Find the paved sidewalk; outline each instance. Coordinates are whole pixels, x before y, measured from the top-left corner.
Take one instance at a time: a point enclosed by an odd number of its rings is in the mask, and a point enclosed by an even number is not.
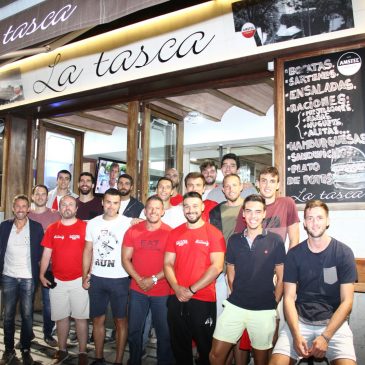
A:
[[[42,322],[42,318],[39,313],[35,313],[34,318],[34,325],[33,327],[36,338],[32,341],[31,354],[35,362],[35,365],[48,365],[51,361],[56,349],[49,346],[43,341]],[[142,365],[153,365],[157,364],[156,353],[156,343],[149,343],[147,347],[147,358],[143,360]],[[70,354],[70,358],[65,361],[64,364],[69,365],[77,365],[77,359],[78,351],[77,344],[68,343],[68,350]],[[111,364],[113,363],[115,354],[115,343],[106,343],[104,349],[106,362]],[[89,364],[95,359],[94,349],[93,345],[88,345],[88,350]],[[12,361],[11,365],[22,365],[20,350],[16,350],[17,358]],[[3,331],[1,327],[0,334],[0,358],[4,350]],[[16,335],[15,333],[16,343],[19,339],[20,333],[20,322],[17,320]],[[124,365],[126,365],[129,357],[128,346],[127,346],[123,362]]]

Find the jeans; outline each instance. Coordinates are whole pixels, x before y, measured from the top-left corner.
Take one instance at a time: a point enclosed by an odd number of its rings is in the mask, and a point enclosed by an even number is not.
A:
[[[43,319],[43,334],[45,339],[48,338],[52,337],[52,332],[55,325],[55,322],[51,320],[51,309],[49,293],[50,289],[43,286],[42,285],[41,291],[42,289],[42,301],[43,309],[42,307]]]
[[[20,305],[21,321],[21,330],[20,341],[22,350],[29,349],[31,344],[33,317],[33,307],[34,285],[33,279],[25,279],[15,278],[3,275],[2,280],[4,308],[4,342],[6,351],[14,349],[15,319],[17,303],[19,301]]]
[[[167,302],[168,296],[150,296],[138,292],[134,290],[130,290],[129,307],[129,316],[128,339],[130,354],[129,365],[140,365],[143,349],[143,334],[147,315],[150,309],[152,314],[152,323],[154,328],[155,328],[157,340],[157,365],[169,365],[174,363],[171,347],[167,318]]]

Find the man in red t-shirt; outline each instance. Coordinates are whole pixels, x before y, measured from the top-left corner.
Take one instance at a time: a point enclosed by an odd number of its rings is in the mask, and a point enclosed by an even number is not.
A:
[[[165,246],[171,228],[160,220],[164,213],[163,201],[157,196],[151,196],[147,201],[144,209],[146,220],[129,228],[124,237],[122,249],[122,265],[132,278],[129,298],[128,339],[130,355],[129,365],[140,365],[143,351],[143,335],[146,318],[150,309],[152,314],[152,320],[156,331],[157,343],[157,359],[159,364],[173,364],[173,358],[167,321],[167,300],[170,293],[170,288],[163,271],[163,265]]]
[[[203,197],[206,185],[204,176],[201,173],[197,172],[192,172],[188,174],[187,174],[184,181],[185,182],[186,192],[190,192],[193,191],[197,192]],[[212,200],[207,199],[205,200],[204,201],[204,209],[202,213],[202,217],[205,222],[209,222],[209,214],[212,209],[216,206],[218,205],[218,203]]]
[[[202,212],[205,207],[200,194],[196,192],[189,192],[184,195],[183,208],[187,222],[179,226],[170,232],[167,242],[164,263],[165,275],[174,292],[168,302],[168,320],[172,346],[175,357],[176,364],[184,365],[193,363],[193,359],[191,343],[195,340],[199,354],[199,365],[209,365],[209,357],[216,320],[216,304],[215,279],[222,272],[226,245],[222,233],[217,229],[202,219]]]
[[[44,249],[41,261],[40,272],[40,280],[43,286],[48,287],[52,284],[49,277],[45,275],[51,259],[52,259],[52,269],[56,286],[50,291],[51,313],[51,317],[56,323],[59,350],[55,354],[54,359],[51,364],[54,365],[60,364],[68,358],[67,345],[67,341],[70,317],[75,318],[77,335],[79,343],[79,364],[87,364],[87,356],[86,349],[88,330],[87,320],[89,317],[89,299],[88,292],[82,288],[82,259],[85,242],[86,223],[76,218],[77,206],[76,199],[69,194],[61,198],[59,205],[61,220],[50,225],[46,231],[42,243]]]

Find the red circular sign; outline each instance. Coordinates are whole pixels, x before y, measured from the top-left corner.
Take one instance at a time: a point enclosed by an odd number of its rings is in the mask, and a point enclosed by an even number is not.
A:
[[[255,35],[256,29],[254,25],[255,24],[249,23],[245,23],[242,27],[241,31],[242,35],[246,38],[251,38]]]

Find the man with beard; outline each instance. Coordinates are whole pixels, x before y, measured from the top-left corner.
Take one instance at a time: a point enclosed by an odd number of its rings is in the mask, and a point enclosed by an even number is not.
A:
[[[186,365],[193,363],[192,344],[192,338],[196,342],[199,355],[199,364],[208,365],[213,333],[216,320],[216,310],[215,279],[223,269],[224,255],[226,248],[223,236],[219,230],[202,219],[202,213],[204,206],[200,193],[191,192],[184,194],[183,209],[187,222],[172,230],[168,237],[165,254],[164,265],[165,275],[173,291],[173,295],[168,300],[168,320],[173,351],[175,356],[176,364]]]
[[[34,209],[31,209],[28,215],[29,218],[41,224],[45,232],[49,225],[61,219],[59,212],[46,207],[48,196],[48,188],[44,185],[39,184],[34,186],[32,190],[32,195],[31,197],[34,205]],[[44,340],[49,346],[53,347],[57,347],[57,342],[52,335],[53,330],[55,323],[51,319],[51,311],[49,295],[49,290],[51,289],[41,286],[42,296],[42,304],[43,324],[43,328]]]
[[[217,187],[216,181],[217,175],[218,166],[216,164],[214,160],[205,160],[200,166],[200,171],[203,176],[204,176],[205,182],[205,189],[203,194],[202,196],[204,202],[210,192],[210,191]]]
[[[44,247],[40,268],[40,280],[43,286],[48,287],[52,285],[49,276],[44,276],[52,259],[52,270],[56,286],[50,291],[51,311],[52,320],[56,321],[56,325],[59,350],[55,353],[54,358],[51,364],[56,365],[60,364],[68,358],[67,343],[67,338],[69,333],[70,317],[75,318],[77,336],[79,345],[78,365],[87,365],[87,355],[86,350],[88,330],[87,320],[89,317],[89,299],[87,291],[83,290],[82,285],[82,257],[85,244],[85,237],[86,223],[76,218],[77,206],[76,199],[71,196],[65,196],[60,199],[59,210],[62,219],[50,225],[46,231],[42,243]]]
[[[80,194],[77,200],[77,205],[78,207],[76,217],[85,221],[87,221],[103,213],[102,203],[100,197],[94,196],[94,191],[95,181],[94,177],[91,173],[87,172],[82,172],[79,177],[78,186],[79,192]]]
[[[57,174],[57,185],[55,189],[51,190],[48,194],[47,207],[58,211],[60,199],[64,196],[69,195],[77,199],[77,194],[73,193],[70,188],[72,177],[71,173],[67,170],[60,170]]]
[[[224,177],[223,184],[223,190],[226,200],[227,201],[221,203],[211,210],[209,215],[210,219],[210,223],[220,230],[223,234],[226,242],[234,232],[236,222],[243,203],[243,199],[240,195],[243,187],[239,176],[235,174],[229,174]],[[228,288],[224,272],[222,272],[217,279],[216,285],[217,299],[217,317],[223,311],[223,301],[228,297]]]
[[[308,235],[307,239],[289,250],[285,263],[284,274],[284,311],[287,322],[281,330],[269,365],[287,365],[296,363],[297,359],[312,357],[320,359],[325,357],[334,365],[356,365],[356,359],[353,342],[353,336],[348,324],[347,320],[352,308],[354,292],[354,283],[357,277],[356,266],[352,250],[344,244],[329,236],[326,232],[329,226],[329,210],[327,205],[318,199],[306,203],[303,223]]]
[[[181,204],[183,200],[183,198],[181,194],[179,194],[178,189],[179,189],[180,181],[179,173],[175,168],[171,168],[166,171],[165,176],[171,180],[173,184],[173,188],[171,194],[170,203],[173,207],[174,206]]]
[[[83,288],[88,290],[90,299],[90,316],[93,322],[93,336],[95,344],[95,352],[96,360],[92,363],[96,365],[105,364],[104,354],[105,324],[106,311],[110,302],[116,330],[116,346],[115,363],[121,364],[127,337],[127,306],[129,286],[129,277],[122,265],[122,243],[125,232],[130,227],[131,219],[119,214],[121,199],[121,193],[116,189],[111,188],[106,191],[102,200],[104,213],[87,222],[85,249],[84,247],[82,268],[83,272]]]
[[[272,347],[273,339],[276,328],[276,307],[282,296],[283,290],[283,275],[285,255],[285,249],[284,244],[280,236],[274,233],[268,232],[262,226],[266,211],[264,198],[257,194],[253,194],[246,198],[243,205],[243,212],[248,226],[244,233],[236,233],[229,238],[226,257],[227,269],[227,276],[231,291],[229,298],[224,303],[224,309],[217,322],[210,359],[212,365],[224,365],[229,352],[241,337],[243,330],[247,329],[252,340],[252,346],[254,350],[254,359],[255,365],[267,365],[269,358],[269,351]],[[276,285],[273,280],[276,273]]]
[[[143,351],[143,345],[142,341],[147,315],[150,309],[157,339],[157,363],[166,365],[174,364],[167,321],[167,300],[170,292],[170,288],[163,271],[163,264],[166,241],[171,228],[160,220],[164,212],[162,199],[154,195],[148,198],[145,209],[146,220],[129,228],[124,237],[122,253],[122,260],[123,266],[132,278],[129,302],[128,318],[129,322],[128,329],[128,337],[130,354],[129,365],[140,365]]]
[[[14,197],[12,207],[14,218],[4,221],[0,224],[0,277],[3,296],[4,312],[4,321],[3,325],[4,331],[4,340],[5,350],[0,361],[0,365],[5,365],[10,364],[16,355],[14,347],[15,322],[17,303],[19,302],[21,310],[21,331],[20,340],[23,365],[33,365],[33,360],[30,354],[30,348],[32,336],[33,314],[33,304],[34,292],[38,282],[39,272],[39,262],[41,255],[41,248],[40,244],[43,237],[43,229],[40,223],[28,219],[29,203],[28,197],[24,195],[18,195]]]
[[[127,217],[134,218],[138,218],[143,210],[144,206],[140,201],[130,195],[133,189],[134,183],[133,179],[131,175],[124,173],[126,174],[121,175],[118,179],[117,187],[121,194],[121,202],[120,213]]]

